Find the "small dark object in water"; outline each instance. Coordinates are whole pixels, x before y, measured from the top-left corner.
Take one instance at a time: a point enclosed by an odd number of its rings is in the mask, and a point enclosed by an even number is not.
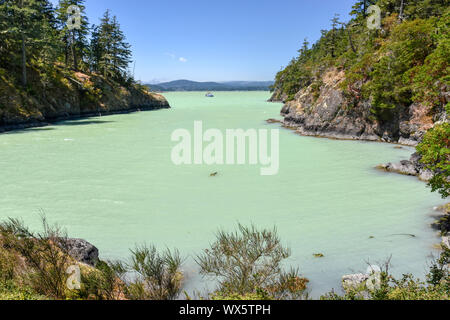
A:
[[[316,258],[323,258],[324,256],[324,254],[320,253],[316,254],[314,254],[312,255]]]
[[[410,234],[393,234],[390,236],[408,236],[412,238],[416,238],[416,235]]]
[[[210,176],[211,177],[216,177],[218,174],[218,172],[213,172],[215,173],[211,173]]]

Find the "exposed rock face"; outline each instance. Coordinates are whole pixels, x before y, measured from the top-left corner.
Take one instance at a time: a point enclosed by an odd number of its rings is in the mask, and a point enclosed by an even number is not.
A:
[[[439,213],[439,217],[438,215],[436,222],[432,225],[432,227],[440,232],[444,236],[450,235],[450,203],[447,204],[439,207],[435,207],[435,211]]]
[[[99,260],[99,252],[97,248],[88,242],[82,239],[67,239],[66,243],[70,256],[77,261],[91,266],[95,266]]]
[[[372,107],[370,101],[361,101],[349,107],[341,86],[345,78],[345,73],[334,68],[330,68],[320,79],[321,86],[319,90],[312,85],[299,91],[293,100],[286,103],[281,112],[284,117],[284,125],[291,128],[295,128],[301,135],[346,139],[392,142],[396,142],[407,145],[414,146],[420,142],[426,131],[433,127],[434,119],[429,113],[429,108],[420,104],[414,104],[402,111],[391,115],[391,119],[383,121],[375,119],[371,111]],[[282,93],[275,91],[271,101],[283,101]]]
[[[127,88],[105,80],[100,76],[77,73],[75,78],[65,78],[51,88],[38,88],[34,89],[40,94],[30,94],[24,93],[2,83],[0,78],[0,132],[4,131],[44,125],[50,122],[89,116],[94,116],[130,112],[140,110],[152,110],[170,108],[169,103],[162,95],[148,92],[133,86]]]
[[[277,89],[273,92],[273,93],[271,97],[268,101],[271,102],[282,102],[284,103],[288,98],[287,94],[281,92],[281,90]]]
[[[419,154],[416,153],[412,155],[410,160],[401,161],[400,163],[390,163],[378,166],[379,168],[388,172],[398,173],[400,174],[419,177],[420,180],[425,181],[430,181],[434,175],[432,171],[425,168],[423,164],[420,163],[421,157]]]

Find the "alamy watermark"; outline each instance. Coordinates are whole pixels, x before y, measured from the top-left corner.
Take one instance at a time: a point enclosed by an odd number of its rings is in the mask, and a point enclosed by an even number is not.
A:
[[[368,289],[373,291],[378,290],[381,288],[382,281],[381,277],[382,273],[382,269],[379,266],[375,265],[370,265],[367,269],[366,273],[369,277],[367,281],[366,282],[366,286]]]
[[[379,6],[375,5],[371,5],[367,10],[368,17],[367,20],[367,28],[371,30],[377,29],[381,29],[381,9]]]
[[[66,11],[69,16],[67,22],[66,21],[68,30],[77,30],[81,29],[81,8],[75,5],[72,5],[68,7],[67,11]]]
[[[194,121],[193,135],[188,129],[178,129],[173,132],[171,138],[172,142],[179,142],[173,147],[171,155],[172,162],[177,165],[261,165],[260,172],[262,176],[270,176],[278,174],[280,162],[279,144],[279,129],[274,129],[270,130],[266,129],[250,129],[246,130],[240,129],[227,129],[224,132],[218,129],[210,129],[203,131],[203,121]]]
[[[68,267],[65,274],[69,275],[69,276],[66,282],[66,285],[69,290],[80,290],[81,288],[81,271],[79,266],[77,265],[73,265],[69,267]]]

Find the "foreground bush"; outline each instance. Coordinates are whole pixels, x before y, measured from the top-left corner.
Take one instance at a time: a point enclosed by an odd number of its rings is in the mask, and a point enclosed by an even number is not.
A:
[[[43,218],[43,231],[39,233],[30,232],[20,221],[11,220],[0,225],[0,300],[32,300],[55,299],[106,300],[171,300],[179,297],[183,284],[182,259],[177,251],[158,252],[155,246],[140,246],[131,251],[131,256],[128,261],[100,262],[94,267],[75,262],[68,254],[66,235],[58,227],[50,226]],[[197,258],[201,274],[210,277],[218,282],[219,286],[208,298],[214,300],[287,300],[306,299],[308,280],[299,276],[298,271],[283,272],[282,264],[290,255],[290,250],[283,246],[275,230],[258,230],[254,227],[247,228],[239,224],[239,231],[231,233],[220,231],[215,242]],[[450,249],[444,247],[441,256],[432,263],[425,282],[419,280],[410,275],[397,279],[389,273],[388,262],[379,278],[379,285],[370,289],[365,285],[355,289],[349,288],[343,296],[333,292],[321,298],[328,300],[450,300]],[[81,288],[72,290],[67,287],[67,267],[77,263],[81,270]]]
[[[168,250],[160,254],[154,246],[140,246],[131,251],[131,257],[128,262],[118,261],[100,262],[95,270],[84,270],[82,273],[82,287],[78,296],[81,299],[106,300],[172,300],[178,297],[182,288],[183,274],[181,270],[182,260],[178,251],[172,252]]]
[[[66,270],[73,263],[73,259],[70,258],[66,235],[59,227],[49,225],[43,216],[42,221],[43,231],[39,233],[32,232],[19,220],[12,219],[0,225],[0,234],[2,247],[1,254],[2,260],[0,263],[3,280],[13,281],[30,287],[37,293],[55,299],[66,299],[68,294],[66,283],[67,279]],[[6,255],[5,250],[9,252]]]
[[[141,246],[132,251],[132,256],[130,268],[138,277],[128,287],[128,297],[134,300],[172,300],[177,298],[180,293],[182,286],[183,275],[181,269],[182,260],[178,251],[172,252],[169,250],[159,255],[155,246]]]
[[[450,300],[450,272],[449,268],[450,260],[450,249],[443,246],[443,251],[440,257],[431,264],[430,271],[425,282],[415,278],[411,275],[404,275],[401,279],[397,279],[390,274],[388,267],[379,274],[379,284],[371,289],[363,285],[358,288],[348,289],[344,295],[339,295],[334,292],[327,294],[320,299],[325,300]]]
[[[32,288],[24,286],[18,286],[14,281],[10,281],[0,283],[0,301],[13,300],[46,300],[46,297],[41,295],[37,294]]]
[[[276,299],[299,299],[305,296],[308,280],[300,277],[297,270],[292,270],[286,274],[282,269],[281,265],[282,261],[290,257],[291,253],[289,249],[283,247],[275,229],[258,231],[254,226],[250,228],[239,225],[239,232],[229,233],[220,230],[217,235],[217,240],[212,244],[210,249],[204,250],[203,254],[197,257],[201,275],[212,277],[219,282],[219,288],[213,296],[217,299],[229,297],[233,298],[255,296],[259,298]]]

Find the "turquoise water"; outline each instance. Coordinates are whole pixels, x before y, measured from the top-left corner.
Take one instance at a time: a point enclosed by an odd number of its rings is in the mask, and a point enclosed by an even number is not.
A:
[[[103,259],[128,257],[128,249],[143,242],[153,243],[160,247],[178,248],[187,259],[184,266],[187,277],[186,288],[204,291],[208,284],[198,278],[192,257],[209,246],[218,227],[233,231],[238,222],[264,227],[276,226],[282,239],[293,251],[287,264],[299,267],[302,274],[310,279],[313,297],[339,287],[342,275],[367,270],[367,262],[382,262],[392,254],[393,271],[397,274],[411,272],[420,277],[424,275],[434,245],[440,241],[429,226],[433,207],[443,202],[415,178],[380,172],[373,168],[378,164],[408,158],[414,149],[409,148],[397,149],[388,144],[320,139],[300,136],[286,129],[280,129],[280,173],[275,176],[259,176],[259,166],[175,166],[170,159],[171,149],[175,144],[170,141],[173,130],[180,128],[192,129],[195,120],[202,120],[205,128],[233,129],[240,128],[279,128],[278,124],[266,124],[265,119],[279,117],[280,104],[267,103],[268,92],[225,92],[216,94],[216,98],[205,98],[203,93],[170,93],[166,95],[173,108],[168,110],[119,115],[64,122],[57,125],[0,135],[0,218],[20,217],[33,228],[39,227],[39,212],[43,210],[50,221],[66,227],[70,236],[87,239],[98,247]],[[314,259],[313,253],[324,253],[324,259]],[[219,171],[219,176],[211,178],[209,173]],[[415,234],[415,238],[395,234]]]

